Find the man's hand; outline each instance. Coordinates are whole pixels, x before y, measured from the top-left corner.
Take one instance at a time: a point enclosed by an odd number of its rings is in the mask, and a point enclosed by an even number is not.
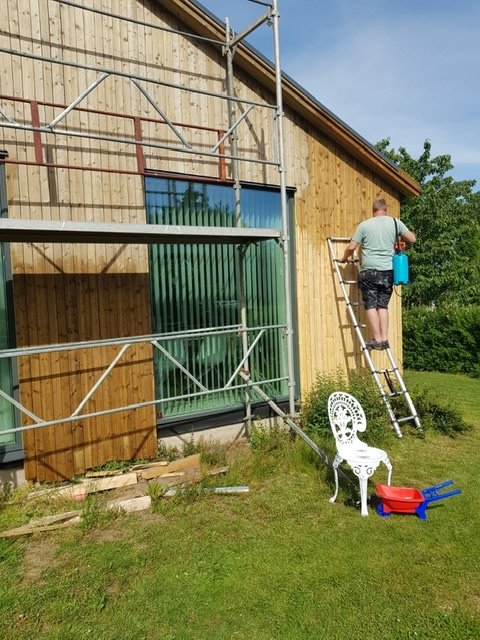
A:
[[[339,263],[347,263],[349,258],[352,258],[355,251],[358,247],[359,245],[360,244],[352,239],[349,243],[347,247],[345,248],[344,253],[341,259],[338,260]]]

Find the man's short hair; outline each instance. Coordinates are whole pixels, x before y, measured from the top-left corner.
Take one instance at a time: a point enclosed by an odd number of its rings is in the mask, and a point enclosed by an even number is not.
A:
[[[373,203],[372,208],[374,212],[378,211],[385,210],[389,207],[385,199],[381,198],[380,199],[376,199]]]

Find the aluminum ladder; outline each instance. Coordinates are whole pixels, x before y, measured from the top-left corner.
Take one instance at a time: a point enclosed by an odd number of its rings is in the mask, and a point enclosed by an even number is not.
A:
[[[361,325],[354,310],[360,303],[351,301],[347,290],[346,285],[357,284],[357,280],[345,280],[339,266],[339,259],[336,252],[336,244],[341,242],[343,251],[345,245],[349,243],[350,238],[328,237],[327,241],[331,257],[343,295],[345,299],[350,320],[361,347],[363,355],[372,374],[388,413],[393,428],[398,437],[402,438],[401,424],[412,420],[417,428],[421,428],[419,417],[402,377],[401,373],[395,361],[390,347],[384,350],[387,356],[390,366],[384,369],[377,369],[373,361],[371,353],[366,345],[362,330],[365,325]],[[391,403],[391,399],[403,395],[410,414],[403,417],[397,417]],[[355,264],[358,272],[359,260],[355,258],[348,260],[348,264]]]

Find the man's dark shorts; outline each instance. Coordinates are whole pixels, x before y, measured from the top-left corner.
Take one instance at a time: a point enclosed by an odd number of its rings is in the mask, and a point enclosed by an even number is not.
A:
[[[393,287],[393,270],[383,271],[369,269],[360,271],[358,283],[361,291],[365,309],[382,308],[386,309],[391,298]]]

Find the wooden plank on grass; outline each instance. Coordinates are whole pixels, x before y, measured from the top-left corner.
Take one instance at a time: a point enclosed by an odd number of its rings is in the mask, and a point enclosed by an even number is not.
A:
[[[171,462],[166,466],[165,472],[169,472],[183,470],[190,468],[195,467],[200,465],[200,454],[193,454],[193,455],[177,460]]]
[[[153,479],[171,472],[184,471],[186,470],[200,467],[200,454],[194,454],[182,459],[170,462],[167,466],[154,467],[144,470],[141,474],[142,478],[146,480]]]
[[[126,499],[120,499],[109,502],[106,506],[107,509],[121,509],[128,513],[133,512],[142,511],[150,508],[151,504],[151,496],[141,496],[136,498]]]
[[[26,527],[32,527],[45,526],[55,524],[60,522],[67,521],[80,515],[82,511],[76,510],[73,511],[65,512],[48,516],[46,516],[30,521]]]
[[[28,499],[35,499],[49,497],[62,497],[77,500],[81,499],[88,493],[94,493],[136,484],[138,480],[137,474],[133,472],[110,477],[94,478],[84,478],[78,483],[72,484],[62,487],[52,488],[34,492],[28,495]]]
[[[155,462],[139,464],[132,466],[131,469],[136,471],[140,470],[144,470],[152,468],[163,467],[165,467],[169,465],[169,461],[155,461]]]
[[[92,493],[104,491],[132,485],[138,483],[138,478],[136,473],[132,472],[124,474],[110,477],[98,478],[86,478],[81,481],[81,485],[87,493]]]
[[[162,486],[167,487],[182,484],[197,482],[201,480],[202,474],[200,466],[197,466],[183,471],[167,473],[160,476],[155,476],[154,478],[150,478],[153,482]]]
[[[85,487],[82,483],[76,483],[61,487],[55,487],[30,493],[27,497],[27,500],[61,497],[74,500],[81,499],[85,496],[86,492]]]
[[[14,537],[55,530],[68,527],[80,521],[80,514],[78,511],[76,515],[72,515],[66,520],[52,522],[52,524],[40,525],[33,522],[28,525],[8,530],[0,533],[0,538]],[[65,516],[68,514],[59,514],[59,517]],[[51,517],[55,519],[55,516]],[[38,522],[43,519],[39,519]]]

